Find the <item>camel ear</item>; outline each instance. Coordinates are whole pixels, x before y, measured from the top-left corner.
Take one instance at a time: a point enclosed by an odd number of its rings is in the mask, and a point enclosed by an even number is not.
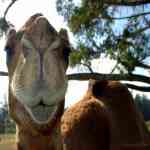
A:
[[[61,38],[65,43],[66,44],[70,45],[69,44],[69,38],[67,30],[62,28],[61,30],[60,28],[59,35]]]
[[[16,30],[12,28],[13,29],[9,29],[6,36],[6,43],[5,47],[9,47],[9,48],[13,49],[16,43]]]
[[[92,93],[94,97],[99,98],[103,96],[105,87],[107,86],[108,82],[107,80],[102,80],[100,81],[91,81],[93,82],[89,84],[92,84],[90,85],[91,87]]]
[[[64,45],[63,50],[64,59],[65,59],[67,63],[68,65],[69,59],[69,55],[71,51],[71,46],[70,45],[68,33],[66,29],[62,29],[59,31],[59,35],[62,41],[63,45]]]
[[[12,28],[8,30],[6,37],[6,43],[4,49],[6,51],[7,57],[7,63],[11,61],[10,60],[12,56],[15,52],[14,48],[15,50],[16,40],[16,30]]]

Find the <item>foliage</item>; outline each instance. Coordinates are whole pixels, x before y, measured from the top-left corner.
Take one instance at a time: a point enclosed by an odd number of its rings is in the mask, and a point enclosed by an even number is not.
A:
[[[9,26],[6,20],[4,19],[6,18],[0,18],[0,37],[2,37],[4,33],[6,33],[9,27]]]
[[[125,67],[126,70],[130,73],[134,71],[135,67],[139,66],[141,67],[147,57],[149,57],[150,53],[149,49],[150,47],[149,43],[150,39],[149,32],[148,30],[150,26],[150,21],[149,14],[142,16],[142,14],[138,16],[133,17],[133,15],[143,13],[144,7],[142,11],[140,7],[134,8],[124,8],[126,7],[121,8],[116,6],[105,4],[103,0],[99,1],[99,0],[90,1],[92,0],[81,0],[81,4],[77,4],[72,0],[57,0],[57,9],[59,14],[63,15],[69,26],[71,30],[74,34],[79,40],[78,45],[84,45],[84,49],[85,47],[89,53],[95,57],[100,56],[100,54],[104,52],[110,57],[116,60],[120,64]],[[113,19],[117,16],[122,17],[121,10],[123,9],[125,13],[128,10],[127,14],[132,15],[131,19],[130,17],[126,18],[122,21],[122,26],[116,25],[121,22],[117,18]],[[77,58],[74,62],[76,64],[81,61]],[[83,61],[85,56],[82,56]],[[146,7],[145,10],[149,10]],[[75,59],[75,57],[72,58]]]

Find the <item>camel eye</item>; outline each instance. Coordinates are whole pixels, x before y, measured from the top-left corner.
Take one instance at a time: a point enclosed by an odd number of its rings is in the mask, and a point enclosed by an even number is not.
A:
[[[10,64],[10,63],[12,59],[13,53],[14,53],[12,48],[8,47],[10,46],[5,46],[4,51],[6,51],[6,61],[7,65]]]
[[[7,65],[9,65],[11,63],[13,55],[15,54],[15,50],[16,40],[16,33],[15,29],[10,28],[8,31],[7,36],[6,44],[4,49],[6,52],[6,57]]]
[[[25,57],[29,56],[31,49],[24,45],[22,46],[22,50],[24,57]]]
[[[65,47],[63,50],[63,55],[66,62],[67,60],[67,64],[69,60],[69,55],[71,50],[70,47]]]

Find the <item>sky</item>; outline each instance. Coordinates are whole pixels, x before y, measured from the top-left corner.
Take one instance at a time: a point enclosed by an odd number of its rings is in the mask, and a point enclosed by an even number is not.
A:
[[[63,17],[57,15],[56,8],[55,4],[56,0],[30,0],[30,2],[26,0],[18,0],[15,4],[10,10],[7,16],[7,20],[8,20],[13,24],[15,25],[17,31],[20,28],[30,16],[36,13],[42,13],[49,21],[55,28],[58,32],[61,28],[67,28],[68,32],[69,30],[63,20]],[[69,106],[81,99],[85,92],[87,88],[87,84],[89,84],[85,81],[69,81],[68,92],[67,90],[66,99],[66,106]],[[92,63],[93,67],[96,72],[101,71],[101,73],[109,73],[115,64],[115,62],[111,60],[104,58],[102,58],[98,60],[94,60]],[[0,103],[4,103],[4,98],[7,92],[8,86],[8,78],[6,77],[0,77]],[[4,38],[0,40],[0,70],[7,71],[7,69],[5,63],[5,53],[3,50],[5,42]],[[8,3],[2,3],[0,0],[0,15],[2,15]],[[70,67],[67,71],[67,73],[72,73],[79,72],[79,68],[71,69]],[[75,40],[70,32],[69,31],[69,35],[71,43],[75,43]]]

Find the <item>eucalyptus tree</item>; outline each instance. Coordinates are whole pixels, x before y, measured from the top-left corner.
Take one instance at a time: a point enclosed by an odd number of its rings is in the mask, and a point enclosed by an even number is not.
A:
[[[71,0],[57,0],[57,10],[59,14],[63,16],[69,27],[71,31],[77,39],[77,44],[73,49],[70,58],[70,65],[73,66],[79,65],[83,65],[88,68],[90,73],[81,73],[77,74],[69,75],[69,79],[86,80],[90,78],[99,79],[111,79],[115,80],[136,81],[147,83],[150,84],[150,77],[143,74],[137,74],[136,68],[149,72],[150,66],[149,61],[150,57],[150,10],[149,12],[150,4],[150,0],[104,0],[77,0],[79,1]],[[105,54],[105,56],[116,61],[116,64],[109,74],[104,74],[96,73],[92,70],[91,63],[93,59],[100,59],[101,54]],[[133,84],[126,84],[131,88],[146,92],[150,92],[150,87],[146,86],[140,86]],[[117,69],[119,73],[115,75],[114,71]]]

